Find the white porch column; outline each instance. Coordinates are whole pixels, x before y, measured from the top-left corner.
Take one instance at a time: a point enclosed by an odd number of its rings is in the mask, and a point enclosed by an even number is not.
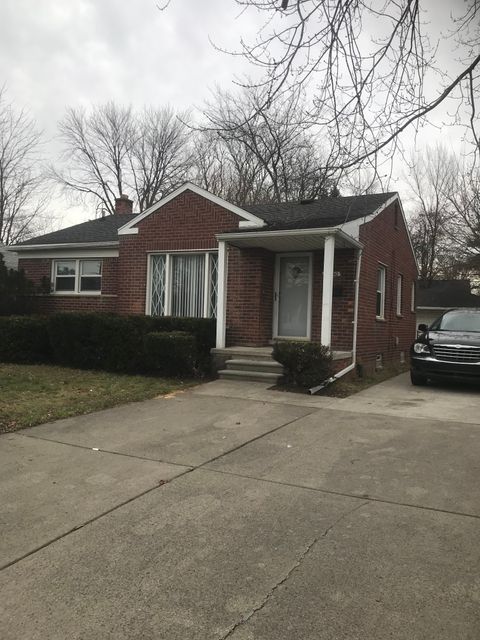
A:
[[[330,348],[331,344],[332,311],[333,303],[333,283],[334,263],[335,241],[334,235],[325,236],[324,249],[323,287],[322,298],[321,338],[321,344]]]
[[[225,241],[218,241],[218,270],[217,275],[218,279],[217,302],[217,314],[216,337],[216,348],[225,348],[226,342],[226,303],[227,289],[227,273],[228,269],[227,260],[227,247]]]

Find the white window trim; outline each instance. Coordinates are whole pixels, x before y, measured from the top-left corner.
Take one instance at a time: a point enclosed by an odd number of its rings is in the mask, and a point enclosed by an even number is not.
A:
[[[397,274],[397,281],[396,304],[396,314],[399,318],[402,316],[403,292],[403,274]]]
[[[387,267],[380,263],[378,263],[376,273],[376,277],[377,283],[375,293],[375,305],[376,303],[376,299],[377,293],[381,292],[381,314],[379,315],[376,314],[376,319],[383,320],[385,319],[385,307],[386,279]],[[378,289],[378,271],[382,269],[383,277],[381,285],[381,289]]]
[[[415,292],[416,294],[415,282],[412,282],[411,289],[411,312],[415,312]]]
[[[51,284],[52,288],[51,295],[60,296],[97,296],[102,295],[103,273],[103,260],[97,257],[79,258],[72,258],[69,257],[65,258],[52,260],[51,271]],[[101,287],[99,291],[80,291],[81,274],[80,273],[80,263],[86,261],[100,261],[101,265]],[[73,291],[56,291],[56,280],[57,276],[56,269],[56,265],[60,262],[75,262],[75,285]],[[87,277],[99,277],[97,276],[84,276]]]
[[[204,276],[204,289],[203,312],[201,317],[205,318],[214,317],[208,315],[210,303],[211,284],[210,277],[210,255],[218,255],[218,249],[201,250],[187,250],[159,251],[152,251],[147,254],[147,282],[146,297],[145,314],[151,316],[152,312],[151,306],[152,302],[152,256],[156,256],[161,255],[165,256],[165,292],[164,313],[164,317],[171,315],[172,301],[172,280],[171,257],[174,255],[205,255]]]

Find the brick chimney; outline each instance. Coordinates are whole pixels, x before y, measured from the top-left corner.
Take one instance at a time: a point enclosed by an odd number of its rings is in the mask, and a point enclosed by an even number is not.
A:
[[[127,195],[122,195],[115,200],[115,213],[119,215],[125,215],[132,214],[133,210],[133,201],[129,199]]]

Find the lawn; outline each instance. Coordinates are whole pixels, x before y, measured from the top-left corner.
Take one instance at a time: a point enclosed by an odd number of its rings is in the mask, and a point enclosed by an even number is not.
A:
[[[138,401],[166,394],[191,386],[192,382],[182,382],[178,380],[138,375],[127,375],[96,371],[77,370],[57,366],[4,364],[0,363],[0,433],[9,432],[62,418],[88,413],[128,402]]]

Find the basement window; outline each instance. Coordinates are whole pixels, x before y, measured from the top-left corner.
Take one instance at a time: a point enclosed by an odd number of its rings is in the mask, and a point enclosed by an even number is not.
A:
[[[75,259],[73,260],[62,260],[54,261],[53,266],[53,292],[60,294],[80,294],[89,295],[101,293],[102,268],[102,260],[83,260]]]

